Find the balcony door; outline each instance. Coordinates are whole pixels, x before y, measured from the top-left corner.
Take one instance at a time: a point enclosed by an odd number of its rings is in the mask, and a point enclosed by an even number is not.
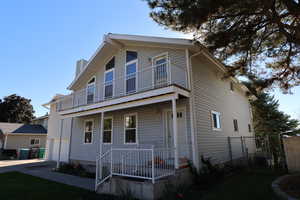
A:
[[[90,79],[87,84],[86,90],[86,94],[87,104],[89,104],[94,103],[95,99],[95,86],[96,78],[94,77]]]
[[[153,81],[154,87],[160,87],[165,86],[168,82],[168,59],[167,54],[162,54],[164,55],[157,56],[153,58]]]

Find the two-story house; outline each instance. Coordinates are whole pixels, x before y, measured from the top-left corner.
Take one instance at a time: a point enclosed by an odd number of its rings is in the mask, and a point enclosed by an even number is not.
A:
[[[233,78],[224,79],[226,68],[219,62],[204,48],[194,44],[193,40],[116,34],[106,34],[104,38],[102,44],[88,61],[82,59],[77,62],[75,79],[67,88],[73,92],[68,95],[58,95],[49,103],[50,107],[47,145],[48,149],[47,159],[62,162],[79,162],[85,166],[95,166],[96,178],[96,190],[105,181],[114,176],[130,177],[149,181],[152,184],[158,182],[161,178],[174,175],[178,171],[186,166],[189,160],[197,169],[201,167],[200,156],[211,157],[214,162],[219,163],[229,161],[227,136],[252,136],[251,128],[251,109],[249,103],[249,90]]]

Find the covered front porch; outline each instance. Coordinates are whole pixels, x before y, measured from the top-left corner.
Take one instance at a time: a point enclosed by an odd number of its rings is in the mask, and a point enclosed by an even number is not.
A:
[[[192,160],[191,134],[190,123],[189,99],[181,95],[167,94],[174,98],[165,99],[166,95],[163,96],[163,101],[118,109],[112,108],[91,113],[90,111],[85,116],[80,112],[65,116],[64,120],[68,118],[72,118],[70,146],[70,161],[88,162],[92,163],[96,161],[96,189],[106,180],[113,176],[120,176],[148,180],[153,183],[159,179],[168,176],[173,175],[177,169],[187,166],[189,160]]]

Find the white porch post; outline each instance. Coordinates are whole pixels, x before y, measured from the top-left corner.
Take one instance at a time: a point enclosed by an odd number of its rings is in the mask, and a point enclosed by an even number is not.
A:
[[[100,142],[99,140],[100,147],[99,152],[100,156],[101,156],[103,152],[102,151],[103,141],[103,137],[104,123],[104,112],[101,113],[100,128],[101,126],[100,131]]]
[[[64,119],[61,119],[60,122],[61,122],[60,133],[59,143],[58,158],[56,168],[59,168],[60,166],[61,152],[62,137],[63,131],[63,125]]]
[[[174,97],[172,100],[172,106],[173,122],[173,131],[174,139],[174,143],[175,153],[174,151],[175,157],[175,168],[178,169],[179,169],[179,164],[178,147],[178,138],[177,121],[177,115],[176,100]]]

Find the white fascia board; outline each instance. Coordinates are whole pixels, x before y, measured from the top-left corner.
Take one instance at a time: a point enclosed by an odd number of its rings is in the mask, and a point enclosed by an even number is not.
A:
[[[64,115],[76,112],[82,112],[88,110],[114,105],[136,100],[148,98],[165,94],[178,92],[177,91],[176,86],[170,86],[162,88],[153,90],[152,90],[141,93],[131,95],[122,97],[93,104],[94,105],[81,106],[77,108],[72,109],[59,112],[59,114]]]
[[[32,135],[43,136],[47,136],[47,134],[45,134],[39,133],[41,134],[37,133],[10,133],[6,135],[11,136],[28,136]]]
[[[193,42],[189,39],[177,38],[169,38],[163,37],[147,36],[135,35],[119,34],[109,33],[108,36],[110,39],[119,40],[127,40],[141,42],[149,42],[166,44],[181,45],[190,46],[194,46]]]
[[[85,72],[89,66],[90,64],[96,56],[104,47],[107,42],[106,41],[106,35],[104,35],[103,39],[104,37],[103,41],[99,47],[98,47],[96,51],[91,57],[88,61],[88,62],[85,66],[84,68],[71,83],[67,88],[67,89],[71,90],[71,89],[81,76],[81,75],[85,73]]]

